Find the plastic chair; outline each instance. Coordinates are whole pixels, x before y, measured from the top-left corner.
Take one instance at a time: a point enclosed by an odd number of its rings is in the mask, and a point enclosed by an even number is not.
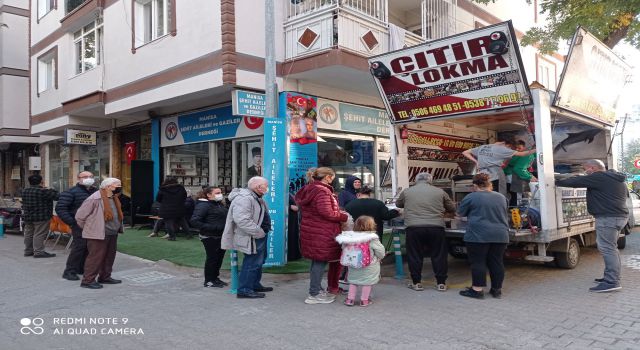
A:
[[[66,246],[65,245],[65,250],[69,249],[70,246],[73,240],[72,231],[70,226],[65,223],[55,214],[50,221],[50,229],[48,234],[47,239],[52,236],[57,236],[53,245],[54,250],[61,237],[65,236],[68,238],[68,242]]]

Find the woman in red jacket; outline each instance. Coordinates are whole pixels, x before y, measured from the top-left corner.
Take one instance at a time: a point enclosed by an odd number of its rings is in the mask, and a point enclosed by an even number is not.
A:
[[[335,178],[335,173],[331,168],[322,167],[315,169],[312,175],[314,181],[302,188],[297,194],[295,199],[301,211],[300,240],[302,255],[311,260],[309,295],[304,302],[308,304],[325,304],[335,302],[335,296],[339,290],[338,284],[341,268],[339,261],[341,253],[341,247],[335,240],[336,236],[342,232],[341,223],[346,222],[348,218],[347,213],[340,210],[331,185]],[[328,294],[323,289],[321,283],[325,267],[329,262],[328,281]]]

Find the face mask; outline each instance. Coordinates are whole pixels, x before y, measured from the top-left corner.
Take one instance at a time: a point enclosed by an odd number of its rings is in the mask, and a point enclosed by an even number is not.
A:
[[[84,178],[81,180],[81,184],[88,187],[93,185],[95,183],[95,179],[93,178]]]
[[[117,187],[113,190],[112,191],[113,194],[117,194],[121,193],[122,189],[122,187]]]
[[[218,194],[214,195],[214,200],[217,201],[222,201],[224,198],[225,197],[221,194]]]

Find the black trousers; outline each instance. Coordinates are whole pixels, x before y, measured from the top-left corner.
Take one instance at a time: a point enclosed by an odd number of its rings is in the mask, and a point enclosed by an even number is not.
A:
[[[176,232],[180,227],[185,235],[190,235],[188,222],[184,216],[179,218],[164,218],[165,228],[170,237],[176,237]]]
[[[420,283],[422,278],[422,271],[425,247],[429,248],[432,266],[435,277],[438,284],[443,284],[446,282],[448,270],[448,260],[444,227],[430,226],[428,227],[407,227],[406,232],[406,245],[408,265],[410,273],[413,283]]]
[[[219,276],[220,269],[223,261],[226,250],[221,249],[221,237],[210,237],[201,240],[206,252],[206,258],[204,268],[204,275],[205,279],[204,283],[211,282],[215,281]]]
[[[82,236],[82,229],[75,225],[72,229],[72,233],[73,239],[64,272],[64,274],[72,273],[77,274],[84,274],[84,269],[85,261],[88,254],[87,244],[86,240]]]
[[[482,287],[486,286],[486,272],[488,268],[491,281],[491,289],[501,289],[504,279],[505,274],[503,258],[507,243],[479,243],[465,242],[468,258],[471,265],[472,281],[472,285],[478,287]]]

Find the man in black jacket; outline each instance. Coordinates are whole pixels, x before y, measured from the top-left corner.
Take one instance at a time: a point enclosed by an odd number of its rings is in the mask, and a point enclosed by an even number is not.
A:
[[[605,265],[604,277],[595,279],[598,285],[588,289],[592,292],[609,292],[621,289],[620,283],[621,265],[617,242],[620,231],[627,223],[629,213],[626,203],[628,192],[625,175],[612,170],[607,171],[602,161],[595,159],[584,162],[583,166],[587,175],[573,177],[568,179],[555,181],[557,186],[580,188],[587,188],[586,200],[588,212],[596,218],[596,231],[597,247],[603,257]]]
[[[389,220],[398,216],[399,212],[395,209],[389,210],[383,202],[374,198],[370,198],[372,191],[369,187],[363,187],[357,195],[358,199],[351,201],[346,205],[345,209],[352,217],[354,221],[359,217],[364,215],[373,217],[376,223],[376,227],[378,236],[382,241],[383,229],[383,220]]]
[[[39,175],[31,175],[28,179],[30,186],[22,191],[22,202],[23,218],[25,223],[24,228],[24,241],[25,245],[24,256],[32,256],[35,258],[47,258],[54,257],[56,254],[49,253],[44,250],[44,241],[49,231],[50,221],[53,215],[53,201],[58,200],[58,190],[43,187],[42,177]]]
[[[61,220],[71,227],[72,231],[73,240],[70,253],[67,260],[66,267],[63,273],[62,277],[72,281],[79,280],[78,274],[83,274],[84,270],[84,264],[87,254],[88,254],[86,240],[82,238],[82,230],[77,224],[75,217],[77,211],[86,198],[96,191],[96,188],[92,186],[95,182],[93,174],[87,171],[84,171],[78,174],[78,183],[73,187],[61,193],[55,209],[57,214]]]

